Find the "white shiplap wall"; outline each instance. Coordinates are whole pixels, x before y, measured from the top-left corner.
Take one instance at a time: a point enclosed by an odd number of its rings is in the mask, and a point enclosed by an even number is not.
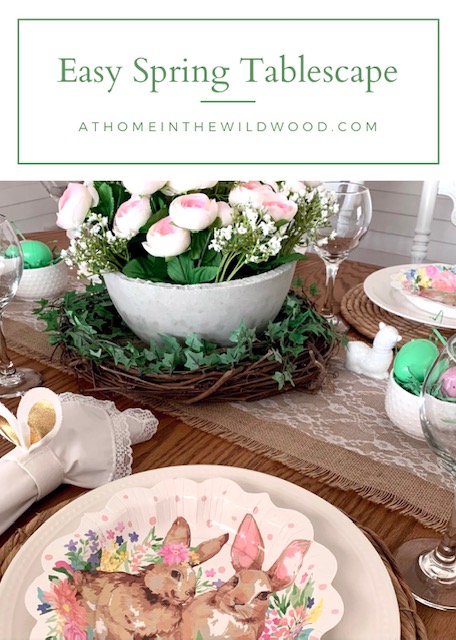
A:
[[[19,229],[24,235],[29,232],[35,231],[56,229],[56,218],[57,204],[50,196],[41,182],[23,181],[0,181],[0,213],[4,215],[9,219],[15,222]]]
[[[373,218],[368,232],[357,249],[351,256],[362,261],[385,266],[410,263],[410,254],[419,205],[422,186],[422,182],[385,181],[371,182],[364,183],[370,188],[373,205]],[[449,198],[442,196],[438,196],[432,223],[431,236],[427,260],[456,263],[456,227],[451,223],[450,219],[452,204]]]
[[[367,262],[384,266],[410,262],[410,253],[423,182],[373,181],[365,183],[370,188],[373,202],[373,219],[369,230],[352,257]],[[33,231],[56,229],[55,225],[57,205],[40,182],[17,182],[0,182],[0,212],[16,222],[23,234]],[[450,223],[451,203],[448,198],[439,195],[434,214],[428,260],[456,263],[456,227]]]

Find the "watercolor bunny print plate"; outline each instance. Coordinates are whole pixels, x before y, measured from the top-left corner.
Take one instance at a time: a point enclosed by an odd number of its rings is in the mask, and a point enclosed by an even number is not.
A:
[[[85,513],[73,534],[49,542],[41,557],[42,571],[26,591],[26,607],[36,621],[29,638],[56,640],[138,640],[155,639],[192,640],[221,639],[270,640],[275,639],[316,640],[339,622],[343,614],[342,599],[331,584],[337,569],[336,559],[330,551],[314,540],[312,524],[307,517],[297,511],[275,507],[267,493],[248,493],[230,479],[213,478],[200,483],[188,479],[179,478],[162,481],[152,488],[132,487],[115,493],[99,512]]]

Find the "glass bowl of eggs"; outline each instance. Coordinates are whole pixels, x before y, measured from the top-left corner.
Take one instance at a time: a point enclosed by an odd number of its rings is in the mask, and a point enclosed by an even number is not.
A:
[[[66,290],[68,278],[68,274],[67,267],[64,260],[44,243],[36,240],[22,240],[21,245],[24,257],[24,271],[17,290],[16,296],[18,299],[31,300],[38,300],[42,298],[50,300],[55,299]]]

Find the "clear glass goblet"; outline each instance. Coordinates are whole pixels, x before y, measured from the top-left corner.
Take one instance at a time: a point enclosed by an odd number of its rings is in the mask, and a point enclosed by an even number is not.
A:
[[[369,189],[363,185],[351,182],[326,182],[322,185],[326,190],[333,193],[336,204],[336,211],[328,219],[328,225],[320,229],[314,247],[317,254],[323,259],[326,269],[326,288],[324,302],[320,312],[334,327],[340,333],[346,332],[349,327],[342,317],[334,313],[334,289],[335,279],[340,265],[358,244],[367,231],[372,217],[372,205]]]
[[[42,186],[43,186],[49,195],[57,204],[59,200],[63,194],[66,189],[68,184],[67,182],[53,181],[41,181]]]
[[[41,375],[37,372],[28,368],[16,369],[8,354],[2,325],[3,313],[6,306],[15,295],[23,272],[24,261],[20,242],[12,226],[5,216],[0,215],[0,397],[15,397],[21,395],[27,390],[41,384]]]
[[[444,610],[456,610],[456,507],[454,503],[445,535],[440,542],[434,538],[424,538],[408,541],[401,545],[396,552],[397,563],[416,600],[431,607]],[[423,384],[420,402],[420,416],[422,429],[428,444],[436,454],[442,466],[456,479],[456,335],[453,335],[429,371]]]

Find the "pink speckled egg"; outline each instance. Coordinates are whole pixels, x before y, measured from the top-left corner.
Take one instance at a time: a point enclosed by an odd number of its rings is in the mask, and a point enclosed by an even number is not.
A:
[[[452,398],[456,398],[456,367],[451,367],[442,374],[442,392],[447,396]]]

